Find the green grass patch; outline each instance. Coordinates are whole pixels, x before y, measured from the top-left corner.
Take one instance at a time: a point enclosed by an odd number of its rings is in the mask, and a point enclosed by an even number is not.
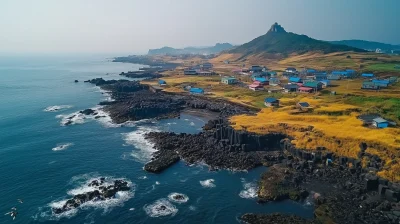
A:
[[[363,107],[365,112],[372,113],[377,113],[381,114],[384,118],[391,119],[397,122],[400,122],[400,99],[398,98],[390,98],[376,97],[354,96],[350,96],[345,99],[345,103],[346,103],[362,107],[362,109]]]
[[[380,63],[378,64],[373,64],[369,65],[364,69],[366,70],[376,72],[396,72],[400,73],[400,68],[396,68],[396,66],[400,66],[400,62],[399,64],[387,63]]]

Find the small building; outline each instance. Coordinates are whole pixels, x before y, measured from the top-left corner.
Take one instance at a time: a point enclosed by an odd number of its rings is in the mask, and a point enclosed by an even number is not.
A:
[[[380,115],[378,114],[365,114],[357,116],[357,120],[358,119],[362,121],[364,125],[371,125],[373,124],[373,120],[376,118],[380,117]]]
[[[307,111],[311,108],[309,103],[307,102],[298,102],[296,105],[297,108],[299,108],[299,110],[303,111]]]
[[[149,87],[150,91],[151,91],[155,93],[156,93],[160,92],[164,89],[159,86],[155,85],[152,85]]]
[[[339,75],[333,74],[329,74],[331,75],[327,75],[327,79],[330,80],[340,80],[342,77]]]
[[[160,86],[164,86],[167,85],[166,81],[165,80],[161,80],[161,78],[158,82],[158,83]]]
[[[386,120],[380,117],[376,117],[378,118],[373,119],[373,121],[372,125],[378,128],[387,128],[389,126],[389,122]]]
[[[307,87],[315,89],[317,91],[322,89],[322,83],[318,81],[305,81],[303,84],[304,87]]]
[[[230,64],[230,61],[228,60],[224,60],[224,64]]]
[[[366,89],[379,90],[380,88],[381,87],[377,85],[373,82],[369,81],[364,81],[362,84],[362,88],[360,89]]]
[[[254,65],[250,68],[250,72],[251,71],[254,73],[258,72],[262,72],[263,71],[263,67],[262,67],[258,65]]]
[[[277,72],[273,71],[269,71],[268,73],[267,71],[267,75],[271,77],[277,77]]]
[[[258,82],[262,85],[268,85],[269,83],[268,79],[264,77],[258,77],[253,80],[256,82]]]
[[[363,73],[361,76],[364,78],[373,78],[374,76],[374,74],[370,73]]]
[[[298,85],[294,84],[286,84],[288,85],[284,85],[284,91],[287,92],[297,92],[299,87]]]
[[[221,83],[223,83],[229,85],[235,84],[237,83],[237,79],[234,77],[224,77],[221,79]]]
[[[189,93],[190,91],[190,94],[200,95],[204,94],[204,90],[201,88],[190,88]]]
[[[314,92],[314,88],[306,87],[303,86],[298,88],[298,92],[303,93],[310,93]]]
[[[270,78],[269,81],[269,85],[274,86],[276,86],[280,84],[280,80],[277,78]]]
[[[327,73],[325,72],[317,72],[319,73],[314,73],[314,79],[318,81],[325,80],[327,80]]]
[[[372,80],[372,81],[375,85],[380,87],[381,88],[385,88],[389,86],[389,81],[387,80]]]
[[[321,79],[320,84],[321,82],[323,87],[327,87],[331,85],[330,80],[322,80]]]
[[[197,75],[198,73],[199,72],[195,69],[189,68],[188,69],[184,69],[184,75]]]
[[[270,107],[278,107],[279,105],[279,100],[275,98],[269,97],[267,98],[265,98],[264,102],[265,106]]]
[[[209,63],[210,62],[206,62],[202,64],[201,63],[200,67],[205,70],[208,70],[213,68],[213,64]]]
[[[292,67],[287,67],[289,68],[286,68],[285,72],[290,73],[296,73],[297,72],[296,68]]]
[[[302,81],[303,80],[299,77],[289,77],[289,82],[294,83],[301,83]]]
[[[205,70],[197,72],[198,75],[203,76],[211,76],[216,73],[213,72],[211,71],[203,71]]]
[[[254,91],[259,91],[264,89],[263,85],[258,82],[254,82],[253,84],[249,85],[249,89],[253,90]]]

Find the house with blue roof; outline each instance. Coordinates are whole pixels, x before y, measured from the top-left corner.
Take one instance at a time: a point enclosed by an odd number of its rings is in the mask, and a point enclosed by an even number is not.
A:
[[[254,79],[254,81],[258,82],[263,85],[268,85],[269,82],[267,78],[263,77],[258,77]]]
[[[265,98],[264,103],[266,107],[278,107],[279,105],[279,100],[275,98],[271,97],[267,97],[269,98]]]
[[[378,118],[373,119],[373,121],[372,125],[378,128],[387,128],[389,126],[389,122],[386,120],[380,117],[376,117]]]
[[[237,79],[234,77],[224,77],[221,79],[221,83],[229,85],[232,85],[237,83]]]
[[[167,84],[165,80],[161,80],[161,78],[158,82],[160,86],[163,86]]]
[[[289,82],[296,83],[301,83],[302,81],[303,80],[299,77],[289,77]]]
[[[370,73],[363,73],[361,76],[364,78],[373,78],[374,76],[374,74]]]
[[[319,73],[314,73],[314,79],[318,81],[323,80],[327,80],[327,73],[325,72],[317,72]]]
[[[390,82],[387,80],[374,80],[376,79],[372,80],[372,81],[376,86],[383,87],[388,87]]]
[[[370,81],[364,81],[362,84],[362,88],[360,89],[366,89],[375,90],[379,90],[380,88],[380,86],[376,85],[374,82]]]
[[[199,95],[200,95],[204,94],[204,90],[201,88],[190,88],[190,91],[189,89],[190,94]]]

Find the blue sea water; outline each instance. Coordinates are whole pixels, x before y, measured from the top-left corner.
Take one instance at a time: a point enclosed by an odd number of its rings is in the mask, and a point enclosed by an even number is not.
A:
[[[19,213],[14,223],[238,223],[238,217],[245,212],[265,213],[280,212],[295,214],[305,217],[313,217],[313,208],[309,204],[286,201],[277,203],[257,204],[255,199],[257,182],[260,175],[267,168],[260,168],[247,172],[236,172],[226,171],[210,172],[205,165],[186,166],[182,161],[160,174],[151,174],[144,171],[143,166],[149,159],[153,150],[152,145],[144,139],[143,134],[150,131],[166,131],[198,133],[206,121],[204,118],[182,113],[181,118],[158,121],[149,120],[118,125],[112,124],[107,117],[97,120],[85,117],[75,120],[73,125],[67,126],[62,125],[63,118],[80,110],[88,108],[96,108],[97,103],[107,98],[107,94],[102,93],[100,89],[82,81],[99,77],[114,79],[120,78],[117,74],[123,71],[136,70],[142,65],[113,63],[104,56],[69,57],[0,57],[0,212],[5,213],[16,205]],[[60,216],[52,214],[51,207],[58,206],[64,201],[76,194],[88,191],[87,181],[100,177],[105,177],[110,181],[121,178],[128,180],[132,187],[132,191],[120,194],[114,199],[104,202],[93,202]],[[167,198],[173,192],[185,194],[189,200],[185,203],[176,203]],[[169,214],[156,213],[153,208],[158,203],[165,203],[169,209]],[[11,223],[11,217],[1,215],[0,223]],[[64,105],[61,111],[48,111],[51,107]],[[18,203],[16,199],[24,199],[24,204]],[[81,82],[74,83],[75,78]]]

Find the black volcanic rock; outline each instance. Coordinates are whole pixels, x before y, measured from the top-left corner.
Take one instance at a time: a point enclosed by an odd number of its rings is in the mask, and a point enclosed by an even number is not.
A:
[[[112,185],[105,186],[104,183],[105,178],[101,178],[92,181],[88,186],[99,188],[98,189],[81,194],[77,194],[72,198],[66,201],[62,207],[58,208],[52,208],[53,213],[60,214],[80,206],[87,202],[92,201],[104,201],[111,198],[115,197],[116,193],[120,191],[129,191],[130,189],[127,182],[123,180],[115,180]]]

